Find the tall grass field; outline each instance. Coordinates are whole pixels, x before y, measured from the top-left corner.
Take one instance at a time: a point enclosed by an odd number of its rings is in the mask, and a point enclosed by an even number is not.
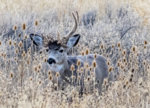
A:
[[[150,108],[150,0],[0,0],[0,108]],[[68,84],[64,85],[63,89],[58,86],[58,81],[59,73],[53,74],[48,67],[46,52],[34,46],[29,35],[30,33],[41,34],[51,36],[56,40],[59,34],[60,38],[64,37],[72,29],[74,22],[72,15],[73,12],[77,12],[79,17],[78,26],[76,33],[80,34],[81,38],[77,46],[75,46],[68,54],[74,56],[92,54],[96,57],[98,54],[103,56],[106,60],[108,68],[108,73],[111,79],[105,78],[102,85],[101,94],[94,86],[92,91],[88,88],[93,85],[94,76],[89,76],[85,77],[84,82],[85,87],[81,96],[79,93],[79,86],[75,86]],[[88,65],[86,62],[83,67],[78,69],[78,73],[89,72],[94,72],[96,65]],[[81,63],[77,63],[78,66]]]

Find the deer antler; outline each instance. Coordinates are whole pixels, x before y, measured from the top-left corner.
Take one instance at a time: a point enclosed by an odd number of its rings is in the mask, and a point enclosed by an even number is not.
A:
[[[65,38],[64,36],[62,40],[63,44],[66,44],[68,40],[75,32],[77,28],[78,24],[79,16],[78,17],[78,12],[76,10],[76,17],[74,13],[72,13],[73,19],[74,17],[75,24],[71,32],[69,33],[68,34]]]
[[[72,13],[73,19],[74,17],[75,24],[71,32],[69,32],[67,36],[63,37],[61,41],[60,38],[59,33],[58,31],[57,38],[58,43],[60,43],[63,47],[67,47],[66,44],[70,37],[74,34],[76,30],[78,25],[79,17],[77,10],[75,13]],[[44,46],[47,46],[48,42],[52,42],[55,41],[52,36],[48,35],[43,35],[43,40]],[[75,14],[76,14],[76,15],[75,16]]]

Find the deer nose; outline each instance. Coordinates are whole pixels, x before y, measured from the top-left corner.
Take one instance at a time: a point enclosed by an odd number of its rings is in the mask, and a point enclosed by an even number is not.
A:
[[[47,61],[49,64],[56,63],[56,62],[53,58],[49,58]]]

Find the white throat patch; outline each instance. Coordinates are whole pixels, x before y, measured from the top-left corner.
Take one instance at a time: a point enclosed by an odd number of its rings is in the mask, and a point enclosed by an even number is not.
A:
[[[64,72],[64,67],[65,69],[64,64],[52,64],[50,67],[51,71],[62,73]]]

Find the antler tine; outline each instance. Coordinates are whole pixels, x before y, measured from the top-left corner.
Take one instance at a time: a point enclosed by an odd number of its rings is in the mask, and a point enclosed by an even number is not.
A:
[[[76,30],[78,25],[78,20],[77,22],[78,18],[78,14],[76,11],[77,17],[77,18],[76,18],[74,13],[72,13],[75,23],[75,24],[72,30],[65,38],[65,43],[66,43],[70,36],[71,37],[73,35]]]
[[[78,11],[76,11],[77,18],[78,24],[79,22],[79,16]]]
[[[58,30],[57,33],[57,39],[59,43],[62,43],[60,38],[60,34]]]

